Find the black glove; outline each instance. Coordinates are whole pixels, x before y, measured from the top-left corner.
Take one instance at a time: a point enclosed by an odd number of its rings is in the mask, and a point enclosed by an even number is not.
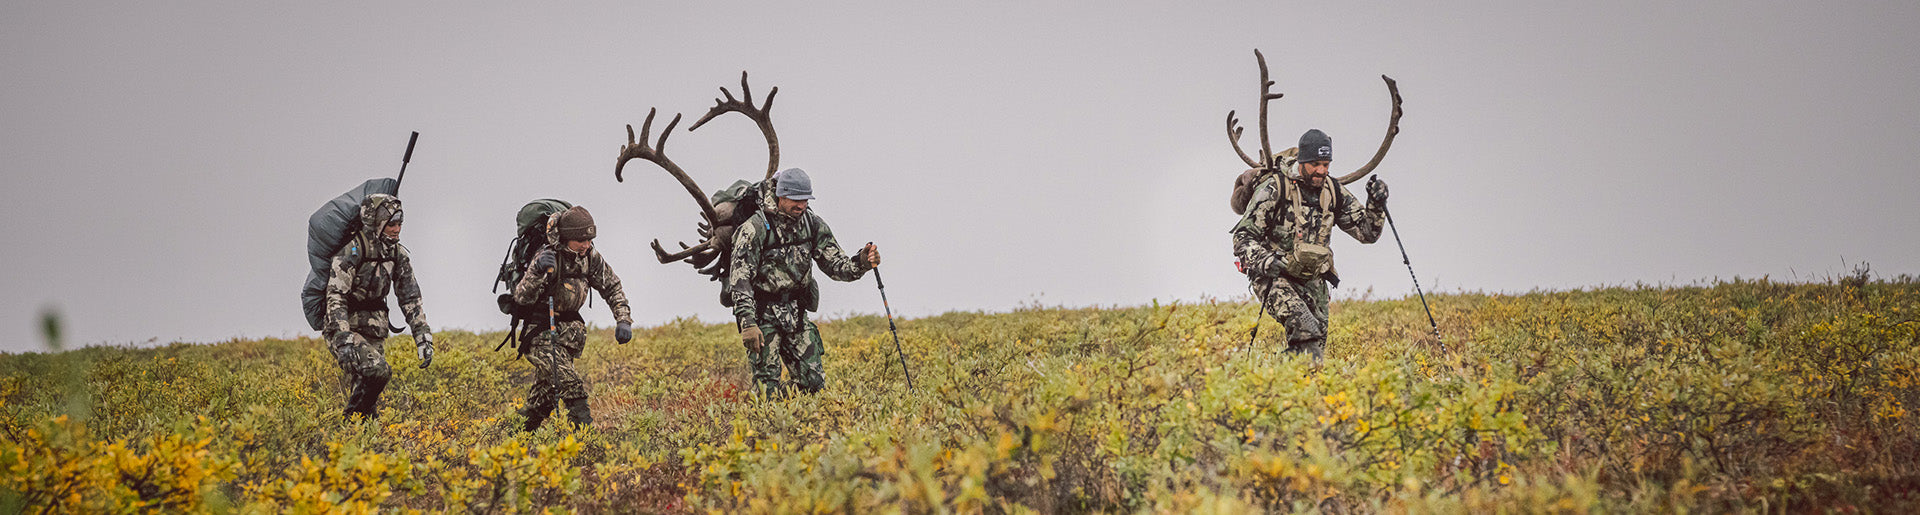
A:
[[[1377,176],[1374,176],[1369,179],[1366,189],[1368,194],[1369,205],[1377,207],[1384,207],[1388,197],[1388,189],[1386,183]]]
[[[627,322],[619,322],[616,327],[615,336],[617,343],[622,344],[630,342],[632,338],[631,324]]]
[[[419,368],[427,368],[431,363],[434,355],[434,351],[431,333],[423,333],[417,339],[417,351],[421,361]]]
[[[552,270],[555,266],[557,259],[554,252],[550,249],[544,249],[536,257],[532,265],[532,270],[544,272]]]

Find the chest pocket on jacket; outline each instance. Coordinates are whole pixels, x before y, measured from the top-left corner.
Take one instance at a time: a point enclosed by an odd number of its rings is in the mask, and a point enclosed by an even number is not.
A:
[[[586,303],[589,297],[588,290],[590,286],[587,270],[593,267],[593,262],[587,258],[562,258],[563,263],[559,265],[559,273],[551,287],[556,311],[577,311]]]
[[[363,261],[358,268],[355,279],[354,295],[356,299],[365,301],[383,299],[390,288],[395,262],[385,259]]]

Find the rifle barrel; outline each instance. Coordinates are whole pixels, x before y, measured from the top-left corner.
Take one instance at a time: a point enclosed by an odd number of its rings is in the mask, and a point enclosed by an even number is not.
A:
[[[395,192],[395,196],[397,196],[400,184],[403,183],[407,166],[410,162],[411,156],[414,150],[419,134],[417,131],[412,131],[407,148],[403,156],[403,165],[396,180]]]

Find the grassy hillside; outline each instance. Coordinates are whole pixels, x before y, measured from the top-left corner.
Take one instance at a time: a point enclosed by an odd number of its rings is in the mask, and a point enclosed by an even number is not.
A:
[[[532,379],[529,364],[491,350],[502,334],[443,333],[434,368],[420,370],[405,336],[387,344],[396,373],[375,423],[343,422],[341,376],[318,339],[245,341],[146,349],[101,348],[0,358],[0,512],[162,506],[195,510],[440,510],[500,512],[539,510],[960,511],[1439,511],[1920,510],[1920,282],[1899,280],[1799,285],[1747,280],[1702,287],[1643,287],[1516,295],[1442,295],[1433,298],[1447,353],[1429,333],[1418,300],[1336,302],[1328,359],[1322,368],[1279,353],[1281,328],[1267,320],[1249,343],[1257,309],[1242,302],[948,314],[899,324],[917,389],[908,391],[883,317],[826,322],[828,388],[821,394],[768,403],[750,398],[742,350],[730,325],[688,320],[637,331],[636,342],[615,346],[608,330],[595,330],[578,365],[590,382],[596,425],[577,432],[558,422],[525,436],[514,413]]]

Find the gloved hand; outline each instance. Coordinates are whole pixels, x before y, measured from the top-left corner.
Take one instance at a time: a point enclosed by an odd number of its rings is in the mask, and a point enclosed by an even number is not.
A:
[[[862,249],[861,254],[863,259],[869,268],[877,268],[880,264],[880,256],[876,246],[870,242]]]
[[[543,249],[536,257],[532,265],[532,270],[539,271],[543,273],[551,270],[555,267],[556,261],[555,253],[550,249]]]
[[[627,322],[619,322],[616,327],[615,336],[617,343],[622,344],[628,343],[632,338],[631,324]]]
[[[1386,183],[1377,176],[1371,176],[1368,182],[1366,188],[1368,195],[1368,202],[1371,207],[1384,207],[1388,197],[1388,189]]]
[[[434,355],[434,351],[431,333],[423,333],[416,338],[417,343],[416,345],[418,354],[421,361],[419,368],[426,369],[431,363]]]
[[[756,325],[741,331],[740,333],[743,344],[750,352],[759,352],[763,346],[763,335],[761,329]]]

